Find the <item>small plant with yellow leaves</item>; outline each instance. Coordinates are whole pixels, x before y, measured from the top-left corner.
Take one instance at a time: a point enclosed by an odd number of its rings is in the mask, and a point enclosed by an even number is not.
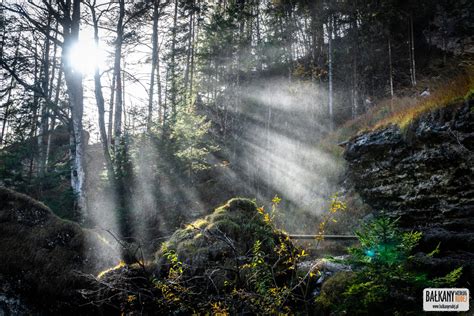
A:
[[[258,208],[257,209],[257,210],[263,217],[264,222],[270,224],[274,224],[276,220],[280,219],[279,218],[278,207],[281,201],[281,198],[276,195],[275,195],[272,200],[271,210],[270,212],[266,212],[263,206]]]
[[[179,261],[177,253],[173,250],[167,249],[164,251],[164,255],[167,260],[169,261],[170,265],[169,273],[168,277],[171,279],[177,279],[181,277],[183,273],[183,262]]]
[[[188,290],[185,286],[181,284],[181,280],[184,272],[183,263],[179,259],[177,253],[173,250],[167,248],[166,244],[163,244],[162,248],[164,257],[165,257],[169,264],[169,268],[167,277],[163,279],[156,279],[152,280],[155,287],[157,289],[161,292],[162,297],[162,301],[157,302],[167,308],[175,306],[183,307],[183,302],[182,297],[186,296]]]
[[[318,240],[318,246],[320,241],[324,239],[324,234],[325,234],[328,223],[337,223],[336,215],[340,213],[346,211],[347,207],[345,203],[340,199],[337,193],[331,197],[331,202],[328,211],[324,215],[320,223],[319,224],[318,231],[316,239]]]
[[[224,303],[220,302],[213,302],[215,303],[211,303],[211,315],[216,316],[225,316],[230,315],[228,308],[226,307]]]

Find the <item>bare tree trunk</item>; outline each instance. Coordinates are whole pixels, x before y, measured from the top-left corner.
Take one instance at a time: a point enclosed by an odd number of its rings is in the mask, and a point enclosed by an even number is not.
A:
[[[0,136],[0,149],[3,144],[6,129],[8,122],[8,121],[10,114],[10,106],[11,100],[12,88],[14,83],[14,79],[12,75],[10,82],[10,87],[11,87],[8,91],[7,97],[5,105],[5,109],[3,117],[2,128]]]
[[[353,54],[353,64],[352,68],[353,72],[352,77],[352,118],[356,118],[358,114],[359,111],[358,106],[358,77],[357,66],[358,68],[357,61],[357,54]]]
[[[156,74],[158,101],[158,106],[159,110],[158,113],[159,117],[158,120],[160,124],[163,123],[163,119],[162,96],[162,87],[160,70],[160,66],[159,45],[158,46],[157,57],[156,70]],[[158,38],[157,41],[158,43]]]
[[[48,141],[46,151],[46,167],[48,167],[50,154],[51,146],[51,141],[52,133],[54,133],[55,126],[56,122],[56,116],[54,112],[51,121],[50,132],[48,136]],[[54,106],[57,107],[59,103],[59,96],[63,73],[61,69],[59,69],[59,72],[57,81],[57,85],[55,93]]]
[[[416,86],[416,71],[415,64],[414,45],[414,40],[413,35],[414,37],[413,26],[413,18],[412,14],[410,14],[409,19],[409,54],[410,70],[411,82],[412,86]]]
[[[80,20],[80,0],[73,0],[72,17],[70,5],[64,8],[66,18],[63,20],[64,38],[64,47],[62,55],[63,64],[65,65],[64,72],[69,98],[72,120],[71,151],[72,170],[71,171],[71,185],[77,200],[77,207],[81,212],[81,216],[80,220],[84,221],[87,216],[87,207],[85,191],[85,178],[84,151],[85,147],[82,121],[83,115],[83,93],[82,74],[78,71],[74,71],[72,64],[68,57],[69,56],[74,43],[78,40]]]
[[[185,96],[186,98],[191,95],[191,93],[188,89],[191,63],[192,43],[193,41],[192,37],[193,27],[193,17],[194,13],[192,11],[189,16],[188,29],[189,27],[188,36],[187,50],[186,59],[186,65],[184,77],[184,86]]]
[[[119,0],[119,17],[116,30],[117,30],[117,35],[115,45],[114,70],[114,74],[116,82],[116,87],[115,91],[116,95],[115,100],[115,106],[114,129],[114,139],[115,146],[119,146],[122,129],[122,107],[123,103],[122,86],[122,80],[121,59],[123,36],[123,21],[125,13],[125,0]]]
[[[99,131],[102,144],[103,150],[109,180],[112,184],[115,178],[113,165],[109,150],[108,140],[107,135],[105,123],[105,103],[102,90],[100,71],[97,64],[94,73],[95,95],[96,101],[98,109],[98,117]],[[99,44],[99,22],[95,10],[94,3],[90,8],[94,30],[94,37],[95,45],[98,46]]]
[[[167,93],[168,95],[168,81],[170,80],[165,80],[165,96],[163,106],[163,116],[162,125],[163,133],[162,135],[164,138],[166,126],[168,118],[168,114],[167,111],[168,111],[167,107],[168,103],[167,102],[168,98]],[[166,73],[166,78],[168,78],[169,74],[169,68],[167,68]]]
[[[390,35],[389,33],[388,40],[388,46],[389,64],[389,76],[390,86],[391,104],[391,111],[393,111],[393,99],[394,95],[393,80],[393,70],[392,59],[391,44],[391,40]]]
[[[52,134],[54,132],[56,116],[54,110],[51,117],[51,124],[50,122],[49,130],[46,147],[45,163],[46,173],[48,170],[49,158],[50,154]],[[51,69],[51,77],[49,85],[50,89],[49,88],[48,100],[51,100],[52,96],[54,80],[56,75],[57,62],[56,57],[57,59],[57,44],[55,40],[53,48],[53,63]],[[59,75],[58,73],[58,78],[56,90],[55,100],[53,103],[54,107],[58,107],[59,94],[62,76],[62,72],[61,69],[58,69]],[[58,29],[59,23],[56,23],[55,32],[54,38],[57,39],[58,33]]]
[[[311,29],[311,38],[312,50],[311,50],[313,62],[319,67],[323,67],[324,46],[324,21],[322,17],[323,7],[323,0],[314,0],[309,3],[311,3],[310,7],[311,23],[310,21]]]
[[[412,65],[413,73],[412,71],[413,79],[413,85],[416,86],[416,76],[415,57],[414,36],[413,19],[413,15],[411,13],[410,18],[410,24],[411,42],[411,51],[412,61]]]
[[[189,78],[189,94],[192,98],[193,95],[193,91],[194,75],[194,53],[195,49],[194,42],[195,38],[196,28],[195,24],[196,18],[195,19],[194,17],[192,26],[193,30],[191,34],[192,39],[191,48],[191,66]]]
[[[352,22],[352,27],[355,33],[355,37],[352,56],[353,54],[353,74],[352,78],[353,82],[352,87],[352,118],[356,118],[358,114],[359,110],[358,103],[358,92],[359,94],[358,87],[358,59],[357,59],[359,52],[359,35],[357,21],[357,0],[353,8],[352,17],[353,21]]]
[[[112,146],[113,138],[113,131],[114,131],[113,127],[115,96],[115,88],[116,82],[115,71],[112,75],[112,81],[110,89],[110,100],[109,104],[108,123],[108,130],[107,128],[108,142],[109,146]]]
[[[123,121],[123,129],[125,133],[127,130],[127,114],[125,99],[125,80],[126,70],[125,72],[126,67],[126,63],[125,60],[122,69],[122,83],[121,87],[122,93],[122,103]]]
[[[177,30],[177,26],[178,4],[178,0],[175,0],[173,20],[171,51],[171,63],[170,67],[171,71],[171,91],[170,102],[172,114],[171,112],[171,120],[174,124],[177,112],[176,105],[177,107],[176,100],[177,95],[176,74],[176,52]]]
[[[38,122],[39,98],[39,94],[36,89],[33,94],[33,111],[32,115],[30,119],[30,124],[31,128],[29,137],[32,142],[37,135]],[[38,87],[40,82],[41,74],[42,69],[38,69],[42,67],[40,67],[38,59],[38,42],[36,42],[34,49],[35,64],[34,69],[34,86]],[[29,153],[30,154],[30,158],[28,176],[28,182],[31,183],[33,175],[33,171],[35,166],[35,161],[36,151],[32,148]]]
[[[333,57],[332,46],[333,26],[332,15],[329,16],[328,29],[328,56],[329,78],[329,88],[328,105],[330,125],[330,129],[332,132],[334,128],[333,107]]]
[[[44,176],[45,172],[46,160],[46,153],[47,141],[46,136],[48,132],[49,124],[49,112],[47,103],[49,94],[49,88],[50,50],[50,42],[49,38],[51,21],[51,13],[49,13],[45,31],[47,35],[45,39],[44,51],[42,63],[42,68],[43,70],[41,79],[41,83],[42,91],[45,97],[42,103],[41,110],[40,128],[39,132],[38,143],[38,173],[40,177]]]
[[[258,60],[257,63],[257,69],[260,74],[263,70],[263,65],[261,47],[262,40],[261,39],[261,33],[260,26],[261,28],[260,18],[261,20],[260,13],[260,9],[259,4],[260,6],[260,1],[256,1],[256,10],[255,14],[256,22],[256,41],[258,50],[257,51]]]
[[[149,133],[151,130],[153,114],[153,104],[155,72],[157,67],[158,53],[158,13],[159,1],[155,1],[153,9],[153,16],[152,39],[152,60],[150,80],[149,96],[148,105],[147,130]]]
[[[4,140],[6,128],[8,124],[8,119],[10,115],[10,107],[12,92],[13,86],[15,81],[13,76],[11,76],[10,83],[10,88],[9,88],[6,102],[4,115],[3,118],[2,128],[0,136],[0,148],[2,145]],[[16,44],[15,53],[15,60],[18,56],[20,43],[21,35],[21,31],[18,36],[18,39]]]

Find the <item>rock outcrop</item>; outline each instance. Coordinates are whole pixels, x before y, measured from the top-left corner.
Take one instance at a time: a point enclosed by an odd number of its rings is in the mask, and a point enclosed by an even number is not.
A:
[[[37,311],[47,314],[52,313],[63,313],[69,310],[76,310],[81,301],[80,289],[88,286],[86,274],[96,274],[102,269],[114,263],[103,260],[102,255],[111,249],[94,231],[81,229],[77,224],[63,220],[54,215],[51,210],[41,203],[25,195],[0,187],[0,293],[0,315]]]
[[[421,230],[424,235],[422,246],[427,251],[440,243],[441,257],[431,262],[446,269],[461,265],[465,266],[465,277],[472,279],[474,272],[474,154],[474,99],[460,102],[421,116],[403,130],[396,125],[361,134],[349,141],[346,146],[345,157],[348,164],[348,179],[365,201],[376,211],[385,211],[389,216],[400,217],[400,224],[403,228]]]

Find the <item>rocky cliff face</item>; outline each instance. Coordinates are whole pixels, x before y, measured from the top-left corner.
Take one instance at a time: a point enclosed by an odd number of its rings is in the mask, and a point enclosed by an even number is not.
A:
[[[472,279],[474,270],[474,118],[474,100],[472,99],[424,115],[411,124],[405,131],[396,126],[391,126],[362,134],[354,138],[346,145],[345,158],[348,163],[348,177],[352,184],[366,202],[376,211],[384,211],[391,216],[400,217],[400,223],[404,228],[421,230],[424,234],[423,245],[426,251],[440,243],[441,256],[436,264],[448,268],[465,264],[466,277]]]

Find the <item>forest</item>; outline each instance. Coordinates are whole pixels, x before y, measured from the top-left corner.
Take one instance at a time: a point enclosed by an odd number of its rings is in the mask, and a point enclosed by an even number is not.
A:
[[[474,283],[474,92],[474,2],[467,0],[208,0],[2,0],[0,10],[0,315],[417,315],[446,308],[469,315],[469,291]],[[425,288],[455,288],[468,294],[450,308],[424,301]]]

